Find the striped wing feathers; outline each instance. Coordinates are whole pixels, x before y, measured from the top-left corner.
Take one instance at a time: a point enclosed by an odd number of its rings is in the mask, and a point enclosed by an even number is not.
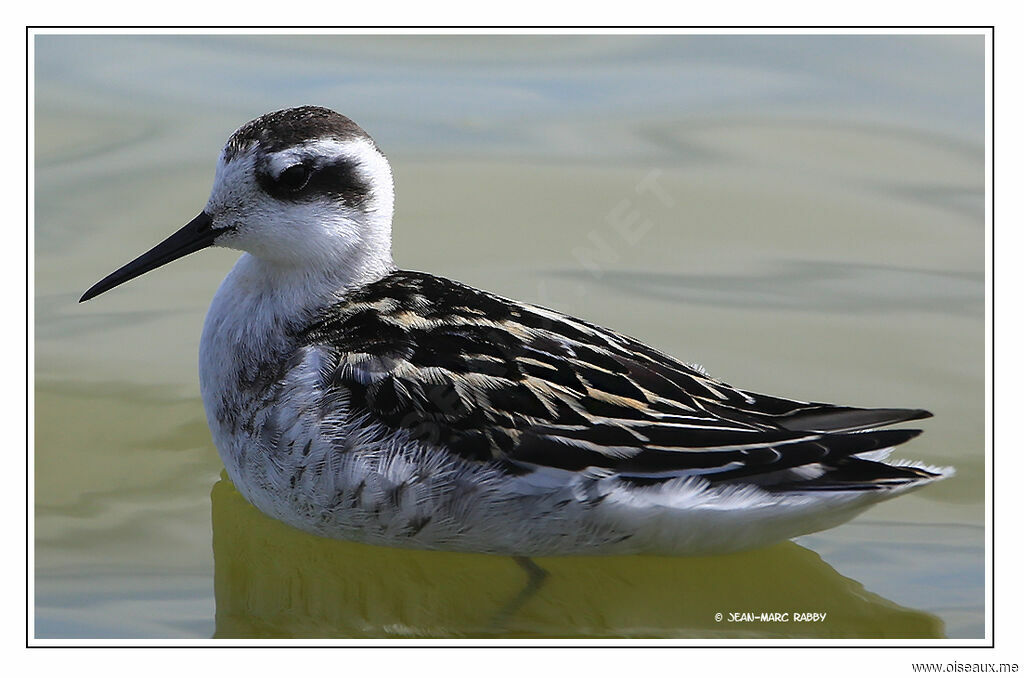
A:
[[[688,474],[720,480],[767,473],[815,463],[839,464],[853,454],[900,444],[919,431],[873,431],[878,426],[929,415],[922,410],[866,410],[784,399],[742,391],[710,377],[702,369],[685,364],[625,336],[543,308],[520,304],[432,275],[399,271],[354,293],[325,312],[300,334],[302,342],[322,346],[333,358],[327,385],[347,388],[356,402],[387,425],[409,431],[416,437],[447,446],[454,453],[476,460],[501,459],[517,465],[552,467],[568,470],[602,469],[641,479]]]

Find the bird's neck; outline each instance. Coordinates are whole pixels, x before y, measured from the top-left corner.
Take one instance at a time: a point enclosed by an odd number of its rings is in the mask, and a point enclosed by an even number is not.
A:
[[[244,399],[265,386],[261,375],[272,374],[295,349],[295,336],[325,308],[343,298],[350,291],[385,277],[394,269],[389,256],[363,259],[358,267],[339,266],[324,270],[311,265],[304,268],[283,265],[246,253],[241,256],[216,293],[206,318],[200,344],[200,386],[209,421],[215,437],[228,435],[252,403]],[[227,402],[221,396],[224,392],[238,394],[244,400]]]
[[[299,316],[312,313],[344,297],[348,292],[381,279],[396,270],[389,252],[354,252],[352,256],[333,264],[298,266],[265,259],[249,254],[243,254],[225,281],[230,294],[238,302],[256,303],[275,314]]]

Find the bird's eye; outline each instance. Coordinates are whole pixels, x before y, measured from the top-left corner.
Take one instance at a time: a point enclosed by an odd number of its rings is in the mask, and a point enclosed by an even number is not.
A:
[[[299,191],[307,184],[312,172],[312,168],[304,164],[298,164],[287,168],[278,177],[277,183],[288,191]]]

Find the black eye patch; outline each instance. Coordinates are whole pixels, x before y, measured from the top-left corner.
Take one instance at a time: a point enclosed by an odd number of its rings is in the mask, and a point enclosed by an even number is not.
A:
[[[256,174],[258,182],[262,189],[277,200],[293,202],[302,202],[324,197],[335,199],[350,207],[360,208],[364,206],[371,195],[370,186],[357,175],[356,162],[340,159],[316,168],[311,163],[301,163],[288,167],[275,178],[267,170],[258,170]]]

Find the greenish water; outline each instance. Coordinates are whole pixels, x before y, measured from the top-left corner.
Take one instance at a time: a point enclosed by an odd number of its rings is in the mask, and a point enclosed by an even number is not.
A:
[[[488,633],[508,637],[977,638],[984,635],[984,196],[982,38],[969,36],[317,37],[40,36],[36,48],[34,631],[37,638],[462,637]],[[901,455],[958,469],[955,478],[873,509],[849,525],[760,551],[717,559],[623,558],[541,559],[551,574],[543,591],[498,633],[486,627],[487,618],[523,584],[511,559],[378,548],[311,538],[259,515],[222,479],[198,395],[196,356],[202,317],[235,253],[204,251],[80,306],[80,292],[190,219],[205,204],[217,151],[233,128],[265,111],[305,103],[327,105],[351,116],[371,132],[393,162],[397,183],[396,262],[568,312],[626,332],[742,387],[803,398],[869,406],[925,407],[937,414]],[[828,612],[816,623],[715,623],[713,614],[747,610]]]

